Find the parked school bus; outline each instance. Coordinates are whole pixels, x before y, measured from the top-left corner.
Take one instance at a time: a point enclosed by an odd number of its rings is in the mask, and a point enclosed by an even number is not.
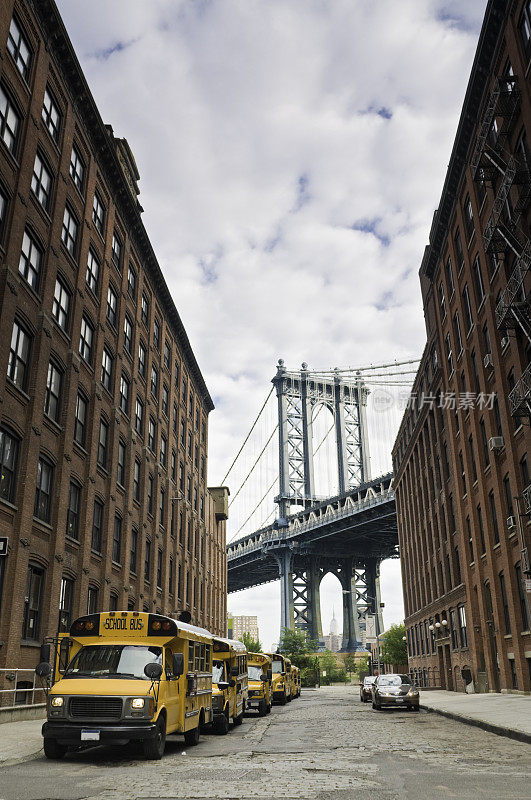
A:
[[[247,653],[248,673],[248,695],[247,708],[256,708],[261,717],[271,712],[272,700],[271,682],[272,678],[271,667],[271,658],[265,654],[261,653]]]
[[[296,666],[292,664],[291,671],[291,694],[293,699],[299,697],[301,692],[300,687],[301,686],[300,679],[300,669]]]
[[[198,744],[200,727],[212,721],[212,637],[208,631],[165,616],[140,612],[118,612],[110,611],[81,617],[73,622],[69,633],[60,636],[55,659],[54,681],[47,698],[47,719],[42,728],[45,756],[55,759],[63,757],[67,749],[85,744],[126,744],[133,741],[141,742],[145,756],[150,759],[160,759],[163,755],[167,733],[182,733],[188,746]],[[46,661],[37,667],[37,674],[43,677],[50,674],[51,667]]]
[[[212,698],[214,730],[220,734],[228,733],[230,720],[236,725],[241,724],[248,697],[247,653],[244,643],[236,640],[213,637]]]
[[[272,660],[272,690],[273,700],[284,704],[291,699],[291,678],[290,674],[291,666],[291,662],[284,655],[277,653],[271,654],[267,654]]]

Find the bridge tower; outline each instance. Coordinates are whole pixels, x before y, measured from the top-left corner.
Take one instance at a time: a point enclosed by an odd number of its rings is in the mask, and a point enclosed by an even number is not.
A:
[[[344,380],[337,369],[332,378],[310,372],[305,362],[297,372],[286,370],[283,360],[279,360],[274,381],[278,402],[279,454],[279,493],[275,500],[279,507],[278,528],[285,527],[293,505],[301,505],[308,509],[317,499],[315,493],[312,421],[315,408],[321,404],[327,406],[333,415],[339,489],[339,495],[370,480],[370,464],[366,412],[368,390],[360,374],[353,380]],[[365,562],[362,557],[344,557],[314,550],[306,553],[296,552],[286,544],[275,552],[281,584],[281,627],[304,629],[312,640],[322,639],[319,587],[322,579],[330,571],[339,578],[343,594],[343,651],[363,650],[361,643],[361,629],[365,627],[367,614],[375,614],[376,634],[382,631],[379,584],[379,563],[373,559]]]

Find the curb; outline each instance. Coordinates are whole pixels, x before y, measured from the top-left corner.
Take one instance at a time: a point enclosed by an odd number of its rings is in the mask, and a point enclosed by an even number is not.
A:
[[[531,734],[488,722],[484,720],[471,718],[457,713],[427,706],[421,703],[419,706],[429,713],[435,713],[462,723],[483,729],[491,733],[513,739],[524,743],[531,744]]]
[[[41,745],[41,748],[37,751],[28,755],[4,760],[0,760],[0,770],[5,767],[10,767],[18,765],[29,761],[34,760],[44,755],[43,748]]]

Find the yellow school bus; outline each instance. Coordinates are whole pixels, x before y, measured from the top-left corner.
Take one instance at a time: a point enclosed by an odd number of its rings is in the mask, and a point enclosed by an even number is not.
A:
[[[273,701],[284,704],[291,699],[291,676],[290,678],[291,662],[286,657],[278,653],[268,654],[272,661],[272,689]]]
[[[247,652],[244,644],[236,640],[213,637],[212,694],[213,720],[214,730],[219,734],[223,735],[228,733],[230,720],[235,726],[242,723],[248,697]]]
[[[271,667],[272,663],[270,657],[262,653],[247,653],[248,673],[248,695],[247,708],[256,708],[260,717],[270,713],[272,704],[271,682],[272,678]]]
[[[291,671],[291,691],[293,699],[300,697],[300,685],[301,687],[300,678],[300,669],[296,666],[292,664]]]
[[[132,741],[140,741],[146,758],[160,759],[163,755],[167,733],[182,733],[188,746],[197,744],[201,727],[212,721],[212,637],[208,631],[162,615],[132,611],[110,611],[81,617],[74,621],[69,632],[60,638],[55,661],[54,682],[48,694],[47,719],[42,728],[45,756],[54,759],[62,758],[68,749],[85,744],[126,744]],[[52,670],[47,662],[37,667],[37,674],[43,677]]]
[[[287,702],[291,702],[293,697],[292,684],[292,667],[291,660],[285,656],[285,666],[286,674],[285,679],[287,690]]]

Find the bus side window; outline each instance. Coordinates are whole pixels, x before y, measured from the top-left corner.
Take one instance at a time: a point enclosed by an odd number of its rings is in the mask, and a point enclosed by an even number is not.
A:
[[[166,678],[169,679],[173,676],[173,654],[170,648],[166,647],[164,652],[165,654],[165,670]]]
[[[188,672],[193,672],[194,668],[194,642],[190,641],[189,643],[188,650]]]
[[[199,672],[200,670],[200,644],[196,642],[195,645],[195,671]]]
[[[202,673],[206,671],[206,649],[205,644],[201,644],[201,663],[200,667]]]
[[[211,672],[212,670],[211,655],[211,646],[207,644],[206,647],[206,672]]]

